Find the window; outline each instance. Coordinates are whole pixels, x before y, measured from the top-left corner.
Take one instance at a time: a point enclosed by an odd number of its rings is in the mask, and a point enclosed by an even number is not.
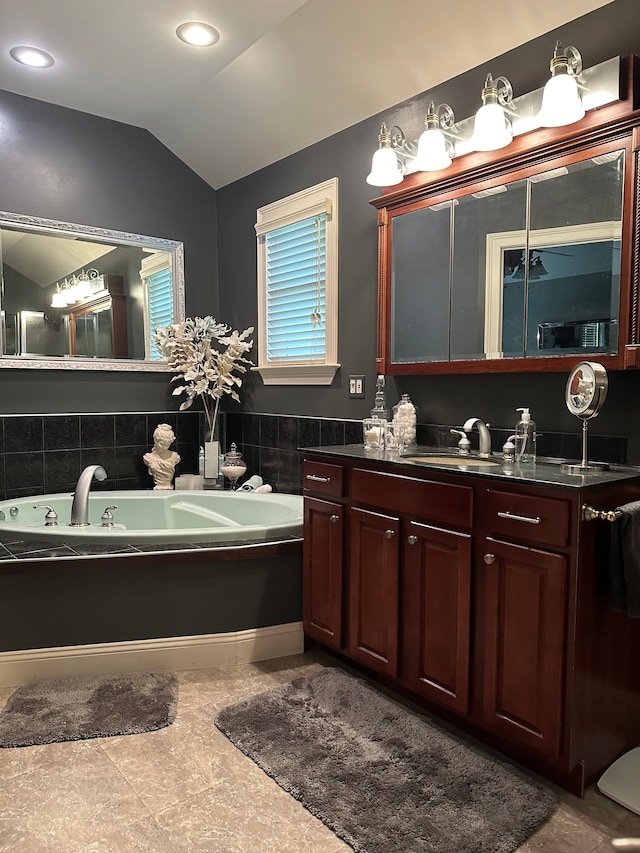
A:
[[[162,357],[152,340],[153,332],[174,322],[174,295],[173,280],[170,255],[166,252],[155,252],[142,260],[140,275],[143,283],[145,307],[144,317],[145,321],[145,357],[152,361],[163,361]]]
[[[339,366],[337,362],[337,292],[338,182],[335,178],[258,209],[257,217],[259,338],[258,369],[265,384],[298,385],[330,385]]]

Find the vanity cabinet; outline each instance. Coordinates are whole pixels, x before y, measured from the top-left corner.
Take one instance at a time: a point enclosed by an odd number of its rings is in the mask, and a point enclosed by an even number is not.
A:
[[[414,692],[440,706],[464,714],[468,713],[469,701],[471,619],[471,534],[447,530],[417,521],[407,523],[403,546],[405,555],[403,566],[403,683]]]
[[[303,621],[305,631],[313,638],[335,649],[342,649],[343,639],[342,593],[343,577],[343,555],[344,507],[338,504],[306,497],[304,507],[303,581]]]
[[[551,756],[556,756],[560,753],[563,703],[564,668],[566,656],[569,555],[565,552],[570,541],[571,503],[566,500],[532,494],[530,489],[518,492],[489,488],[484,495],[485,524],[486,533],[479,558],[478,572],[481,576],[484,625],[483,686],[482,716],[485,725],[511,740]]]
[[[485,542],[484,564],[484,618],[485,632],[482,719],[487,726],[510,740],[551,756],[559,755],[562,722],[567,598],[567,560],[565,556],[487,538]]]
[[[354,659],[369,666],[373,670],[394,677],[398,675],[400,560],[400,518],[352,506],[350,510],[349,596],[348,620],[349,626],[348,654]]]
[[[614,506],[640,497],[640,475],[589,485],[589,479],[551,476],[551,483],[445,470],[369,456],[357,447],[305,450],[304,629],[307,635],[334,649],[417,702],[526,765],[578,793],[640,737],[640,692],[632,680],[634,649],[640,648],[640,631],[626,615],[609,608],[602,586],[608,547],[607,522],[583,522],[581,505]]]

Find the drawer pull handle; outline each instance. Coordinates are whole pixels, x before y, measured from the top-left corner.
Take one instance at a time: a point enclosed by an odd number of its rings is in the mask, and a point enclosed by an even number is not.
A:
[[[387,529],[384,534],[387,539],[392,539],[395,535],[395,531],[391,529]]]
[[[330,482],[330,477],[322,477],[317,475],[311,474],[307,474],[305,479],[317,482],[326,483]]]
[[[334,514],[330,516],[330,523],[335,524],[336,524],[340,519],[339,515],[335,514]]]
[[[532,517],[514,514],[508,511],[498,511],[497,515],[501,518],[503,518],[537,525],[541,523],[541,518],[537,516],[536,517]]]
[[[412,534],[410,535],[409,535],[407,540],[409,545],[414,545],[417,543],[418,539],[417,535]]]
[[[495,555],[490,553],[488,553],[484,555],[484,562],[489,565],[495,562]]]

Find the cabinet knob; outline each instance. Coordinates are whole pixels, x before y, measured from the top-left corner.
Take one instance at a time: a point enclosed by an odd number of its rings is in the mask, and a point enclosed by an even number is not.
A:
[[[394,535],[395,537],[395,531],[391,529],[387,529],[384,534],[387,539],[392,539]]]
[[[340,519],[339,515],[335,514],[334,514],[330,516],[330,523],[335,524],[336,524]]]
[[[490,553],[488,553],[484,555],[484,562],[487,564],[491,564],[495,562],[495,555]]]
[[[418,541],[418,537],[416,535],[412,534],[408,536],[407,540],[409,545],[414,545]]]

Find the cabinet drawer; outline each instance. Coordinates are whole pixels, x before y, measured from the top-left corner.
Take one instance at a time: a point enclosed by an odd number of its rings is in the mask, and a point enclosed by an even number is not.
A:
[[[489,533],[503,537],[562,547],[568,545],[570,528],[570,503],[565,500],[493,490],[486,490],[487,529]]]
[[[304,493],[310,493],[334,497],[343,497],[343,470],[342,466],[328,463],[318,462],[314,460],[304,460],[303,467],[303,487]]]
[[[354,503],[358,503],[447,524],[464,527],[472,527],[472,489],[466,486],[358,469],[353,470],[352,496]]]

